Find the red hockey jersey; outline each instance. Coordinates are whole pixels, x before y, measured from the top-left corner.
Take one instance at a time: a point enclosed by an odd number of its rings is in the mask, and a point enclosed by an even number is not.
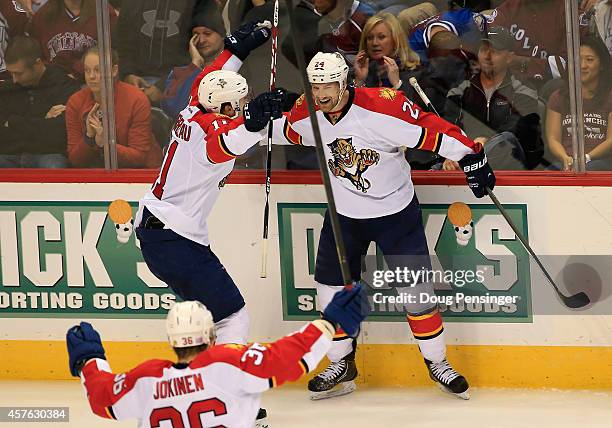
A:
[[[302,330],[268,345],[255,343],[249,346],[237,345],[221,345],[202,352],[189,365],[177,364],[164,360],[150,360],[125,373],[113,374],[106,359],[91,359],[83,368],[81,376],[92,411],[101,417],[121,420],[132,418],[138,419],[140,428],[159,427],[162,421],[168,421],[172,427],[190,428],[203,427],[213,427],[252,428],[260,405],[260,393],[287,382],[295,380],[316,367],[332,344],[332,326],[326,321],[318,320],[306,325]]]
[[[95,14],[82,23],[80,17],[72,15],[69,10],[65,9],[58,19],[50,23],[46,17],[47,10],[52,4],[47,4],[35,15],[32,21],[31,35],[38,39],[43,49],[43,53],[46,61],[62,67],[67,74],[71,74],[78,79],[82,78],[83,72],[82,55],[89,48],[97,45],[97,24]],[[116,12],[109,5],[109,12],[111,19],[111,28],[114,28],[117,20]]]

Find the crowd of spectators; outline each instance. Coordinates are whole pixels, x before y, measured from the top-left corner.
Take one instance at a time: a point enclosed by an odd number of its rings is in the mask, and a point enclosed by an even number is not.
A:
[[[291,29],[283,1],[281,5],[278,75],[281,85],[292,91],[301,92],[291,34],[300,36],[307,62],[318,51],[341,52],[351,66],[350,82],[356,86],[395,88],[426,109],[408,81],[414,76],[428,95],[438,114],[463,128],[470,137],[482,143],[494,169],[571,169],[573,165],[572,130],[568,83],[564,0],[299,0],[296,7],[297,27]],[[100,74],[95,0],[0,0],[0,167],[103,167],[105,134],[100,117]],[[272,0],[110,0],[109,11],[112,42],[116,140],[120,168],[156,168],[160,163],[170,128],[179,111],[187,105],[191,84],[201,70],[222,52],[224,36],[248,20],[273,18]],[[608,133],[611,100],[612,0],[579,0],[580,60],[587,170],[612,170],[612,133]],[[269,47],[263,47],[244,63],[244,71],[255,90],[265,90],[269,76],[261,68],[269,65]],[[274,152],[285,154],[276,167],[313,168],[317,165],[308,149],[282,147]],[[417,169],[457,169],[457,164],[430,154],[407,149],[405,158]]]

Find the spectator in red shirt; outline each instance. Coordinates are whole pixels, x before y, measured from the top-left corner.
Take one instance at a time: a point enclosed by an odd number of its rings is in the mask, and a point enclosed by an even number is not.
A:
[[[83,58],[86,86],[69,98],[66,109],[66,116],[68,139],[68,158],[73,167],[103,167],[104,163],[103,147],[104,141],[100,107],[100,64],[98,48],[89,48]],[[138,88],[118,80],[117,54],[113,51],[113,74],[115,89],[114,93],[115,109],[116,143],[119,166],[125,168],[157,168],[161,163],[161,150],[154,138],[150,127],[151,106],[145,94]]]
[[[55,64],[59,66],[72,77],[78,80],[82,80],[83,74],[83,64],[81,60],[84,52],[91,47],[97,45],[97,29],[95,0],[50,0],[33,16],[31,35],[38,39],[43,48],[45,59],[48,63]],[[109,11],[111,18],[111,28],[114,28],[117,18],[116,12],[109,5]]]
[[[598,38],[590,36],[582,39],[580,49],[580,56],[584,127],[584,140],[587,165],[587,170],[612,170],[612,131],[610,127],[612,100],[610,74],[612,70],[612,63],[607,49]],[[546,135],[551,153],[563,164],[559,166],[564,170],[571,170],[573,165],[571,128],[572,124],[572,117],[569,108],[569,98],[567,84],[551,95],[547,108]]]

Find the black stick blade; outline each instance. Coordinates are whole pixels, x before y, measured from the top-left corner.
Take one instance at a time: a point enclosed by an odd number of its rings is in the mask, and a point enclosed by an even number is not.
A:
[[[559,293],[559,295],[566,306],[573,309],[580,308],[587,306],[590,302],[590,298],[584,292],[580,292],[576,294],[571,296],[566,296]]]

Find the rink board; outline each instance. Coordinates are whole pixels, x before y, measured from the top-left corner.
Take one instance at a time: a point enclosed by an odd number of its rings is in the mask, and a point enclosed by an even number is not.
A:
[[[117,197],[135,203],[148,188],[149,184],[109,183],[84,184],[70,183],[0,183],[0,246],[2,256],[0,302],[0,378],[68,379],[64,339],[66,329],[80,319],[91,320],[106,340],[109,360],[117,370],[123,370],[148,357],[172,357],[164,342],[163,314],[173,298],[169,290],[149,273],[141,258],[133,236],[127,244],[118,244],[114,235],[114,225],[106,215],[106,205]],[[576,388],[612,388],[612,316],[598,309],[610,304],[610,290],[599,290],[599,300],[592,308],[573,312],[561,306],[537,269],[517,250],[520,246],[490,202],[475,199],[465,186],[418,185],[417,192],[425,213],[429,244],[453,249],[443,208],[458,200],[469,204],[477,215],[474,240],[477,249],[503,244],[515,257],[523,285],[513,285],[523,306],[513,309],[473,307],[445,311],[445,327],[450,356],[457,367],[466,372],[474,385]],[[298,328],[316,312],[311,264],[322,219],[323,188],[316,184],[274,184],[271,196],[270,238],[267,279],[259,278],[261,255],[261,214],[263,210],[263,185],[252,184],[229,184],[224,190],[209,220],[212,246],[244,294],[251,317],[251,335],[254,340],[267,342]],[[502,186],[495,189],[499,198],[522,223],[521,227],[537,254],[556,254],[561,259],[574,255],[612,255],[612,188],[565,186],[527,187]],[[427,382],[418,351],[399,310],[384,309],[364,325],[359,354],[362,380],[373,385],[421,385]],[[43,293],[49,306],[52,292],[57,308],[43,307]],[[609,276],[603,273],[605,288],[610,286]],[[550,270],[556,277],[560,266]]]

